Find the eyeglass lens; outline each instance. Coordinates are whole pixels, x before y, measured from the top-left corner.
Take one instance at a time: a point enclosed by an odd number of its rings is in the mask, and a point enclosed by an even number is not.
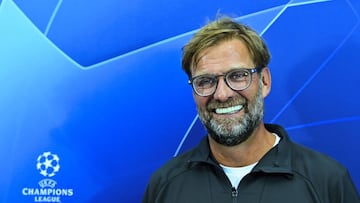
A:
[[[224,76],[224,79],[226,83],[231,89],[236,90],[241,90],[245,89],[249,86],[251,79],[251,74],[250,69],[236,69],[230,71],[223,75],[211,75],[209,74],[197,76],[198,77],[193,78],[192,83],[194,91],[201,96],[208,96],[212,94],[216,91],[219,76]]]

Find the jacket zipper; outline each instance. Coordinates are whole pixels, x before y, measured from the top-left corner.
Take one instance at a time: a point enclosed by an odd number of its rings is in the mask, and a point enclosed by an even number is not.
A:
[[[235,200],[237,200],[238,192],[236,188],[234,187],[232,187],[232,192],[231,193],[233,201],[233,203],[234,203],[238,202]]]

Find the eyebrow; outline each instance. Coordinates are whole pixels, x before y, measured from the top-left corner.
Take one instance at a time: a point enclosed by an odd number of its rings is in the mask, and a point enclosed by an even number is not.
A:
[[[202,73],[198,75],[192,77],[197,77],[203,75],[216,75],[214,76],[219,75],[225,75],[225,74],[234,70],[248,69],[252,69],[257,67],[245,68],[247,67],[232,67],[232,68],[225,72],[220,73],[216,74],[212,73]]]

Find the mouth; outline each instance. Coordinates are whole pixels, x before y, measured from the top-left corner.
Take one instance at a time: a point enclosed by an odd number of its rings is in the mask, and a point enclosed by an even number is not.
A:
[[[237,106],[233,106],[224,108],[216,108],[215,111],[216,114],[231,114],[241,111],[243,109],[243,105],[235,105]]]

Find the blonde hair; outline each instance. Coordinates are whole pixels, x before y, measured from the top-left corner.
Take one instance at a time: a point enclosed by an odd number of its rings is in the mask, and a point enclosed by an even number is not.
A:
[[[263,39],[252,29],[246,25],[239,23],[228,17],[221,17],[216,20],[209,23],[199,30],[189,42],[188,44],[183,47],[182,63],[182,67],[185,72],[190,79],[192,76],[192,71],[196,66],[198,62],[199,54],[205,49],[216,45],[224,41],[234,39],[238,39],[245,43],[251,56],[255,66],[258,67],[266,67],[269,62],[271,57],[268,49]]]

